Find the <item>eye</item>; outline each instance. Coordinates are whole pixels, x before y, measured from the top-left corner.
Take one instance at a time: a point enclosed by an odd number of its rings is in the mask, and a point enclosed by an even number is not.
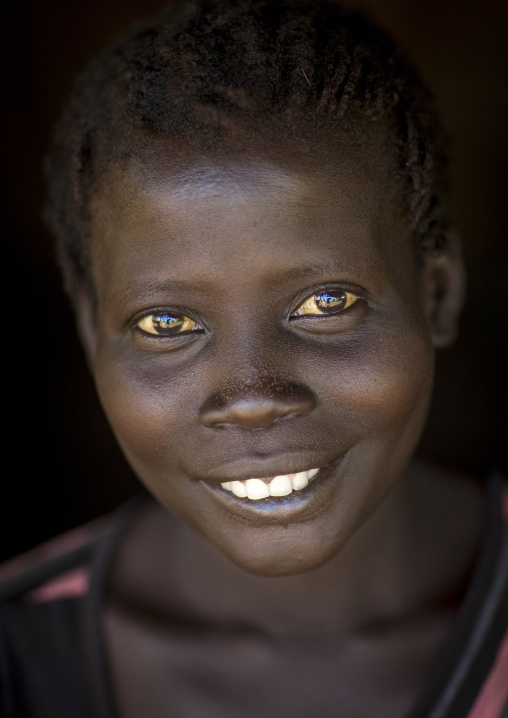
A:
[[[339,313],[356,303],[361,298],[356,295],[348,291],[339,289],[340,290],[330,290],[321,292],[313,295],[304,301],[291,316],[316,316],[331,315]]]
[[[161,312],[144,316],[136,324],[137,328],[143,332],[152,336],[167,337],[189,333],[197,329],[201,329],[201,326],[194,320],[184,315],[166,312]]]

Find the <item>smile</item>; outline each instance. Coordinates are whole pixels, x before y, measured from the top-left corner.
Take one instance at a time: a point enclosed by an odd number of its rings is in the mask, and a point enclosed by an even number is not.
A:
[[[319,472],[321,468],[314,468],[309,470],[296,473],[275,476],[271,479],[265,479],[253,478],[240,481],[239,480],[221,483],[222,488],[240,498],[246,498],[250,500],[258,500],[270,497],[278,497],[290,495],[294,491],[299,491],[305,488],[308,484]]]
[[[346,450],[334,458],[327,456],[315,456],[311,464],[318,467],[285,474],[279,473],[284,465],[289,463],[287,455],[277,466],[273,461],[271,471],[267,466],[263,469],[259,464],[255,467],[251,464],[250,469],[255,477],[232,480],[233,470],[226,478],[230,481],[215,482],[200,481],[205,492],[226,512],[240,519],[260,526],[284,522],[308,520],[318,512],[329,507],[343,480],[345,471]],[[250,472],[245,461],[236,464],[237,476],[248,477]],[[292,468],[302,468],[302,459],[299,466],[294,462]]]

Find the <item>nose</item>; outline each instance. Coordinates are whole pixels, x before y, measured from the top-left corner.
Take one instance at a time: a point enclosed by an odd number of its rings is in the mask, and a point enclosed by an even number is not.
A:
[[[249,430],[260,430],[268,427],[280,419],[305,415],[311,412],[316,407],[316,400],[314,394],[306,387],[296,383],[273,379],[246,385],[239,388],[217,393],[207,399],[200,409],[200,418],[202,425],[208,428],[225,428],[229,426],[234,426]]]

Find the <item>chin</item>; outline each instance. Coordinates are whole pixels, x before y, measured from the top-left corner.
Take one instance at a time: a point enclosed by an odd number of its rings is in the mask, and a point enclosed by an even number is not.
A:
[[[329,540],[310,522],[306,524],[271,527],[253,532],[254,535],[249,536],[250,530],[239,531],[231,541],[227,537],[204,537],[209,541],[228,559],[237,566],[247,572],[258,576],[271,577],[291,576],[314,570],[324,565],[339,552],[346,540]]]

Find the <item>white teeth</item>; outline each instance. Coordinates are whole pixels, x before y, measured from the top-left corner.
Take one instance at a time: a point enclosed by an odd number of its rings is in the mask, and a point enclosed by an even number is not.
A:
[[[262,480],[258,479],[250,479],[245,482],[246,486],[247,496],[250,499],[256,500],[269,497],[270,495],[269,485],[265,484]]]
[[[297,491],[306,487],[311,479],[321,470],[317,468],[293,474],[275,476],[268,484],[260,479],[249,479],[245,481],[237,481],[225,482],[221,484],[222,488],[231,492],[239,498],[247,498],[251,500],[257,500],[273,496],[285,496],[291,494],[293,490]]]
[[[281,475],[276,477],[269,483],[270,496],[282,496],[289,495],[293,490],[292,482],[288,475]]]
[[[246,488],[244,482],[238,481],[226,482],[230,483],[231,491],[238,497],[243,498],[247,497],[247,493]],[[224,486],[223,484],[223,488],[225,488]]]
[[[294,490],[300,490],[304,488],[308,485],[308,471],[303,471],[305,472],[300,472],[296,474],[292,477],[292,483]]]

